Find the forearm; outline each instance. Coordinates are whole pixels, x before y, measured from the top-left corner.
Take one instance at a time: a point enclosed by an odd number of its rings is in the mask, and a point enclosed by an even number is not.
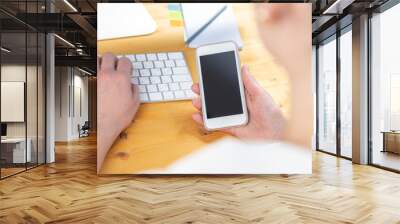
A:
[[[290,142],[304,146],[308,148],[311,147],[311,142],[313,130],[313,113],[314,115],[313,106],[312,81],[311,72],[310,66],[306,66],[307,64],[307,63],[297,66],[290,71],[292,76],[291,83],[291,101],[290,116],[287,123],[285,130],[284,139]]]
[[[119,135],[112,134],[108,132],[106,128],[100,128],[100,125],[99,127],[98,133],[97,140],[98,138],[97,143],[97,172],[99,173],[105,158],[109,150],[118,136]]]
[[[121,121],[119,120],[114,120],[114,121],[110,119],[105,115],[99,115],[98,133],[97,140],[97,149],[98,147],[97,156],[97,172],[99,172],[106,157],[109,150],[112,146],[120,134],[122,130],[118,129],[119,125],[115,123]]]

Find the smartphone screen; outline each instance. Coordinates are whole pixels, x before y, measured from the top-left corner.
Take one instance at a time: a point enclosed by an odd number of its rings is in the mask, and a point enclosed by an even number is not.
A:
[[[228,51],[230,52],[225,52],[208,55],[200,56],[200,62],[203,84],[203,89],[206,108],[206,115],[208,119],[239,114],[243,114],[243,109],[242,105],[239,85],[238,74],[234,51]]]

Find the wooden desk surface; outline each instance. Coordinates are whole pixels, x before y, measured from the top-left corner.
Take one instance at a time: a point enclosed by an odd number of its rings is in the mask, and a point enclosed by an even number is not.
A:
[[[190,101],[142,104],[135,120],[126,131],[127,136],[117,140],[109,151],[99,174],[131,174],[140,173],[145,170],[161,170],[173,162],[211,142],[221,138],[225,135],[219,132],[204,134],[196,123],[191,119],[191,115],[195,110]],[[286,115],[289,109],[289,93],[290,89],[288,76],[284,70],[276,64],[271,56],[265,49],[259,37],[254,13],[253,4],[234,4],[234,11],[244,45],[243,49],[240,53],[242,63],[249,65],[251,72],[264,88],[271,94],[274,99],[282,108]],[[191,72],[194,82],[198,80],[195,63],[195,50],[186,48],[183,39],[183,27],[174,27],[170,26],[168,17],[167,4],[148,3],[144,4],[156,21],[158,28],[156,32],[151,35],[102,41],[98,41],[98,54],[109,52],[116,54],[126,54],[171,51],[183,51]]]

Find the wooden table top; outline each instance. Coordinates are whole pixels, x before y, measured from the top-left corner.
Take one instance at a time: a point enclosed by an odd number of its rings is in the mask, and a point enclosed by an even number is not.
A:
[[[216,141],[226,135],[220,132],[206,133],[191,119],[191,115],[195,110],[190,101],[142,104],[135,119],[126,131],[126,136],[117,140],[109,151],[100,170],[100,174],[134,174],[149,170],[161,170],[181,158],[201,148],[207,144]],[[253,8],[253,4],[234,4],[233,7],[243,42],[244,47],[240,54],[242,63],[248,65],[253,75],[281,107],[286,116],[289,110],[289,94],[290,88],[288,75],[281,66],[277,65],[274,60],[264,47],[259,37]],[[183,38],[183,27],[174,27],[169,24],[167,4],[159,4],[149,3],[144,5],[156,21],[158,27],[155,33],[144,36],[98,41],[98,54],[109,52],[116,54],[128,54],[173,51],[183,51],[194,81],[198,80],[195,63],[195,49],[186,48]]]

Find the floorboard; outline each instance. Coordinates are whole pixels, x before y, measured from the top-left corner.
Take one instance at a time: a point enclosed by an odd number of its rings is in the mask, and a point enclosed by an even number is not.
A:
[[[400,223],[400,175],[370,166],[353,165],[350,161],[317,152],[313,156],[313,175],[244,175],[210,176],[118,176],[97,177],[96,172],[96,138],[91,137],[66,144],[56,144],[56,163],[39,167],[0,181],[0,223],[180,223]]]

